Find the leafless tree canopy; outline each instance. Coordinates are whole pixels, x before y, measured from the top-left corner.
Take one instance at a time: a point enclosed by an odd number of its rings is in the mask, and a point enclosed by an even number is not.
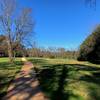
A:
[[[34,23],[32,17],[32,9],[30,8],[24,8],[19,10],[20,11],[17,15],[16,12],[17,9],[18,11],[17,5],[16,2],[16,0],[0,0],[0,22],[1,30],[2,34],[5,34],[6,38],[6,40],[8,48],[8,52],[10,60],[11,62],[13,58],[12,43],[13,42],[24,43],[23,41],[27,38],[27,39],[29,38],[29,34],[32,34]]]
[[[16,20],[15,25],[16,23],[16,40],[21,41],[25,39],[26,37],[27,36],[31,33],[33,29],[34,23],[32,19],[31,12],[32,14],[32,10],[29,8],[24,8],[20,13],[17,19]]]

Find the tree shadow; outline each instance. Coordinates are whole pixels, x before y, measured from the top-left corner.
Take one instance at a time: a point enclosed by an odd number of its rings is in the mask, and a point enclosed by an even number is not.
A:
[[[92,72],[92,76],[88,75],[81,76],[79,80],[85,81],[96,84],[100,85],[100,72],[95,73],[97,72],[93,73]]]
[[[99,87],[100,83],[100,69],[99,67],[83,65],[81,64],[64,64],[50,65],[48,64],[47,66],[47,60],[42,59],[36,59],[31,61],[36,64],[40,64],[41,66],[41,67],[33,69],[30,70],[35,70],[37,74],[37,78],[39,79],[40,85],[33,87],[32,84],[34,81],[33,77],[29,78],[25,77],[21,77],[17,80],[14,80],[14,83],[17,83],[16,86],[9,91],[9,94],[7,98],[8,99],[13,96],[20,93],[21,94],[23,94],[24,91],[28,96],[23,100],[28,100],[33,96],[40,92],[40,87],[41,85],[41,88],[46,94],[50,99],[51,100],[70,100],[70,97],[74,97],[75,99],[76,100],[80,100],[79,96],[72,93],[73,90],[68,90],[64,89],[69,87],[66,87],[71,83],[70,80],[74,80],[78,82],[81,81],[87,82],[88,84],[92,83],[97,86]],[[92,98],[95,100],[99,100],[100,98],[99,92],[98,92],[96,88],[92,86],[88,86],[88,89]],[[80,71],[84,72],[86,71],[90,73],[92,74],[90,75],[86,75],[88,74],[82,75],[80,75],[77,79],[77,73],[78,75]],[[15,90],[16,88],[16,92]],[[83,98],[82,100],[84,100]],[[1,78],[2,80],[2,77]]]
[[[43,68],[40,72],[39,75],[38,79],[39,77],[40,84],[45,93],[49,96],[50,100],[68,100],[70,94],[67,92],[65,92],[64,88],[65,84],[67,84],[66,78],[68,77],[68,70],[69,70],[67,66],[65,65],[53,65],[49,66],[43,66]]]
[[[78,82],[81,81],[87,82],[88,84],[92,83],[96,85],[100,85],[100,68],[96,67],[79,64],[61,64],[57,65],[43,66],[42,67],[39,72],[40,72],[38,77],[40,82],[40,84],[44,92],[52,99],[49,100],[69,100],[70,97],[73,97],[77,99],[74,100],[81,100],[77,98],[79,98],[82,98],[77,95],[73,94],[71,91],[65,90],[65,86],[66,88],[69,83],[70,85],[69,81],[72,80],[74,80]],[[89,88],[91,94],[90,94],[94,99],[98,100],[100,99],[100,97],[93,92],[95,92],[97,92],[97,91],[93,89],[93,90],[88,87],[88,90]],[[80,75],[77,79],[77,75],[75,74],[80,74],[79,71],[85,72],[86,71],[92,74],[92,76],[88,75]],[[95,97],[94,98],[93,94],[94,93]],[[98,98],[99,98],[99,99],[95,99]],[[84,100],[83,98],[82,100]],[[71,73],[73,74],[70,74]]]
[[[66,78],[68,77],[68,69],[64,64],[62,67],[62,71],[60,76],[59,77],[58,83],[58,87],[56,91],[54,91],[54,93],[52,97],[52,100],[66,100],[64,99],[68,100],[69,98],[69,94],[64,92],[64,88],[65,82],[67,84]]]
[[[12,64],[8,62],[0,62],[0,98],[1,98],[6,95],[6,90],[7,88],[14,78],[16,73],[18,73],[21,68],[22,63],[19,61],[17,61],[13,64]]]
[[[90,97],[94,100],[100,100],[100,67],[93,66],[81,65],[78,64],[78,65],[73,65],[74,68],[76,66],[78,72],[79,71],[84,71],[82,72],[86,71],[92,74],[90,75],[84,75],[80,76],[80,79],[79,77],[78,81],[82,81],[88,83],[87,87],[88,87]]]
[[[91,75],[85,75],[80,77],[79,80],[79,81],[83,81],[89,84],[90,84],[88,87],[90,96],[92,96],[90,97],[94,99],[92,100],[100,100],[100,68],[93,68],[92,66],[92,70],[90,67],[88,70],[85,71],[90,71],[91,73]],[[90,85],[92,84],[92,86]]]
[[[38,84],[36,79],[32,77],[27,77],[23,76],[23,77],[18,78],[14,80],[13,81],[10,88],[12,88],[8,90],[7,95],[1,100],[8,100],[14,98],[15,98],[15,100],[19,99],[22,100],[20,99],[25,100],[30,100],[32,97],[41,92],[39,85],[40,84]],[[24,98],[21,98],[22,97]]]
[[[6,62],[0,62],[0,70],[11,70],[17,67],[18,69],[18,65],[19,66],[23,65],[22,62],[18,61],[15,61],[15,62],[11,64],[12,63]]]
[[[80,64],[67,64],[69,65],[77,69],[77,70],[86,71],[100,71],[100,68],[99,67],[91,66]]]

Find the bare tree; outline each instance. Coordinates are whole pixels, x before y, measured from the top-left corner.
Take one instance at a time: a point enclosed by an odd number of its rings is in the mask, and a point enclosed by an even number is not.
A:
[[[32,14],[32,9],[30,8],[23,8],[16,20],[15,24],[16,26],[16,40],[21,42],[25,42],[23,41],[27,39],[27,36],[32,35],[29,33],[32,33],[34,24],[34,21],[33,23],[31,12]]]
[[[34,23],[32,19],[32,9],[28,8],[24,8],[20,10],[20,13],[16,14],[16,9],[17,7],[16,0],[0,0],[0,13],[1,11],[0,18],[0,24],[2,28],[1,29],[1,33],[2,31],[4,35],[5,33],[8,50],[8,53],[10,62],[13,62],[13,51],[12,44],[13,42],[24,45],[26,41],[24,40],[29,39],[30,36],[33,36],[34,33],[32,34]],[[24,51],[22,50],[21,50],[22,52]],[[17,10],[18,12],[18,9]]]
[[[12,18],[13,20],[12,16],[13,18],[13,13],[15,9],[16,4],[15,1],[16,0],[0,0],[0,13],[1,11],[0,20],[0,25],[3,27],[1,28],[4,33],[5,33],[8,50],[8,53],[10,61],[11,62],[13,62],[13,58],[12,47],[11,42],[13,41],[11,41],[12,27],[13,23]]]
[[[15,23],[16,30],[15,31],[15,36],[16,38],[15,39],[17,42],[23,44],[24,46],[26,42],[29,41],[29,37],[31,37],[32,36],[33,37],[34,32],[33,34],[34,22],[32,19],[32,14],[31,16],[32,10],[33,9],[27,8],[23,8],[16,20]],[[23,51],[22,49],[23,56],[25,56],[23,52]]]
[[[36,55],[36,51],[37,45],[36,47],[36,42],[32,40],[28,40],[26,41],[28,46],[29,47],[27,51],[28,51],[28,55],[32,57]]]

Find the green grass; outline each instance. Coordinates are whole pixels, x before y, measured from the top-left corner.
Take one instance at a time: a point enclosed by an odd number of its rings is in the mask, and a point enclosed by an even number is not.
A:
[[[51,100],[100,100],[100,65],[92,64],[88,62],[81,62],[71,59],[56,59],[38,58],[28,58],[37,68],[38,73],[38,78],[40,82],[41,87],[44,92],[50,99]],[[6,58],[0,58],[0,94],[2,94],[6,93],[7,87],[9,86],[10,82],[14,77],[16,74],[20,69],[22,65],[19,58],[16,59],[15,64],[12,64],[8,63],[8,59]]]
[[[19,60],[19,59],[16,60],[14,64],[9,63],[8,60],[9,62],[8,58],[0,58],[0,97],[1,97],[6,94],[7,89],[11,81],[19,70],[20,70],[21,66],[22,66],[20,61]]]
[[[81,62],[71,59],[48,59],[42,58],[44,59],[36,58],[34,59],[30,58],[29,60],[33,62],[37,67],[39,71],[39,75],[38,77],[40,81],[40,84],[43,90],[50,99],[51,100],[100,100],[100,65],[92,64],[88,62]]]

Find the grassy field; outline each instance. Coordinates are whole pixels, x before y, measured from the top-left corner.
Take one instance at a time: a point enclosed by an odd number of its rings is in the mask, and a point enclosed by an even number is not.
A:
[[[37,67],[38,77],[42,89],[50,99],[51,100],[100,100],[100,65],[90,64],[92,63],[86,62],[79,62],[75,60],[63,59],[56,59],[38,58],[28,58],[28,60],[29,60]],[[14,77],[15,75],[20,69],[22,65],[19,58],[15,61],[15,64],[9,64],[7,61],[9,60],[6,58],[0,58],[0,92],[2,95],[6,93],[6,90],[10,82]]]
[[[1,97],[6,94],[7,87],[8,87],[11,81],[14,77],[18,71],[20,71],[22,65],[19,59],[16,60],[14,64],[10,64],[8,61],[8,58],[0,58],[0,97]]]

